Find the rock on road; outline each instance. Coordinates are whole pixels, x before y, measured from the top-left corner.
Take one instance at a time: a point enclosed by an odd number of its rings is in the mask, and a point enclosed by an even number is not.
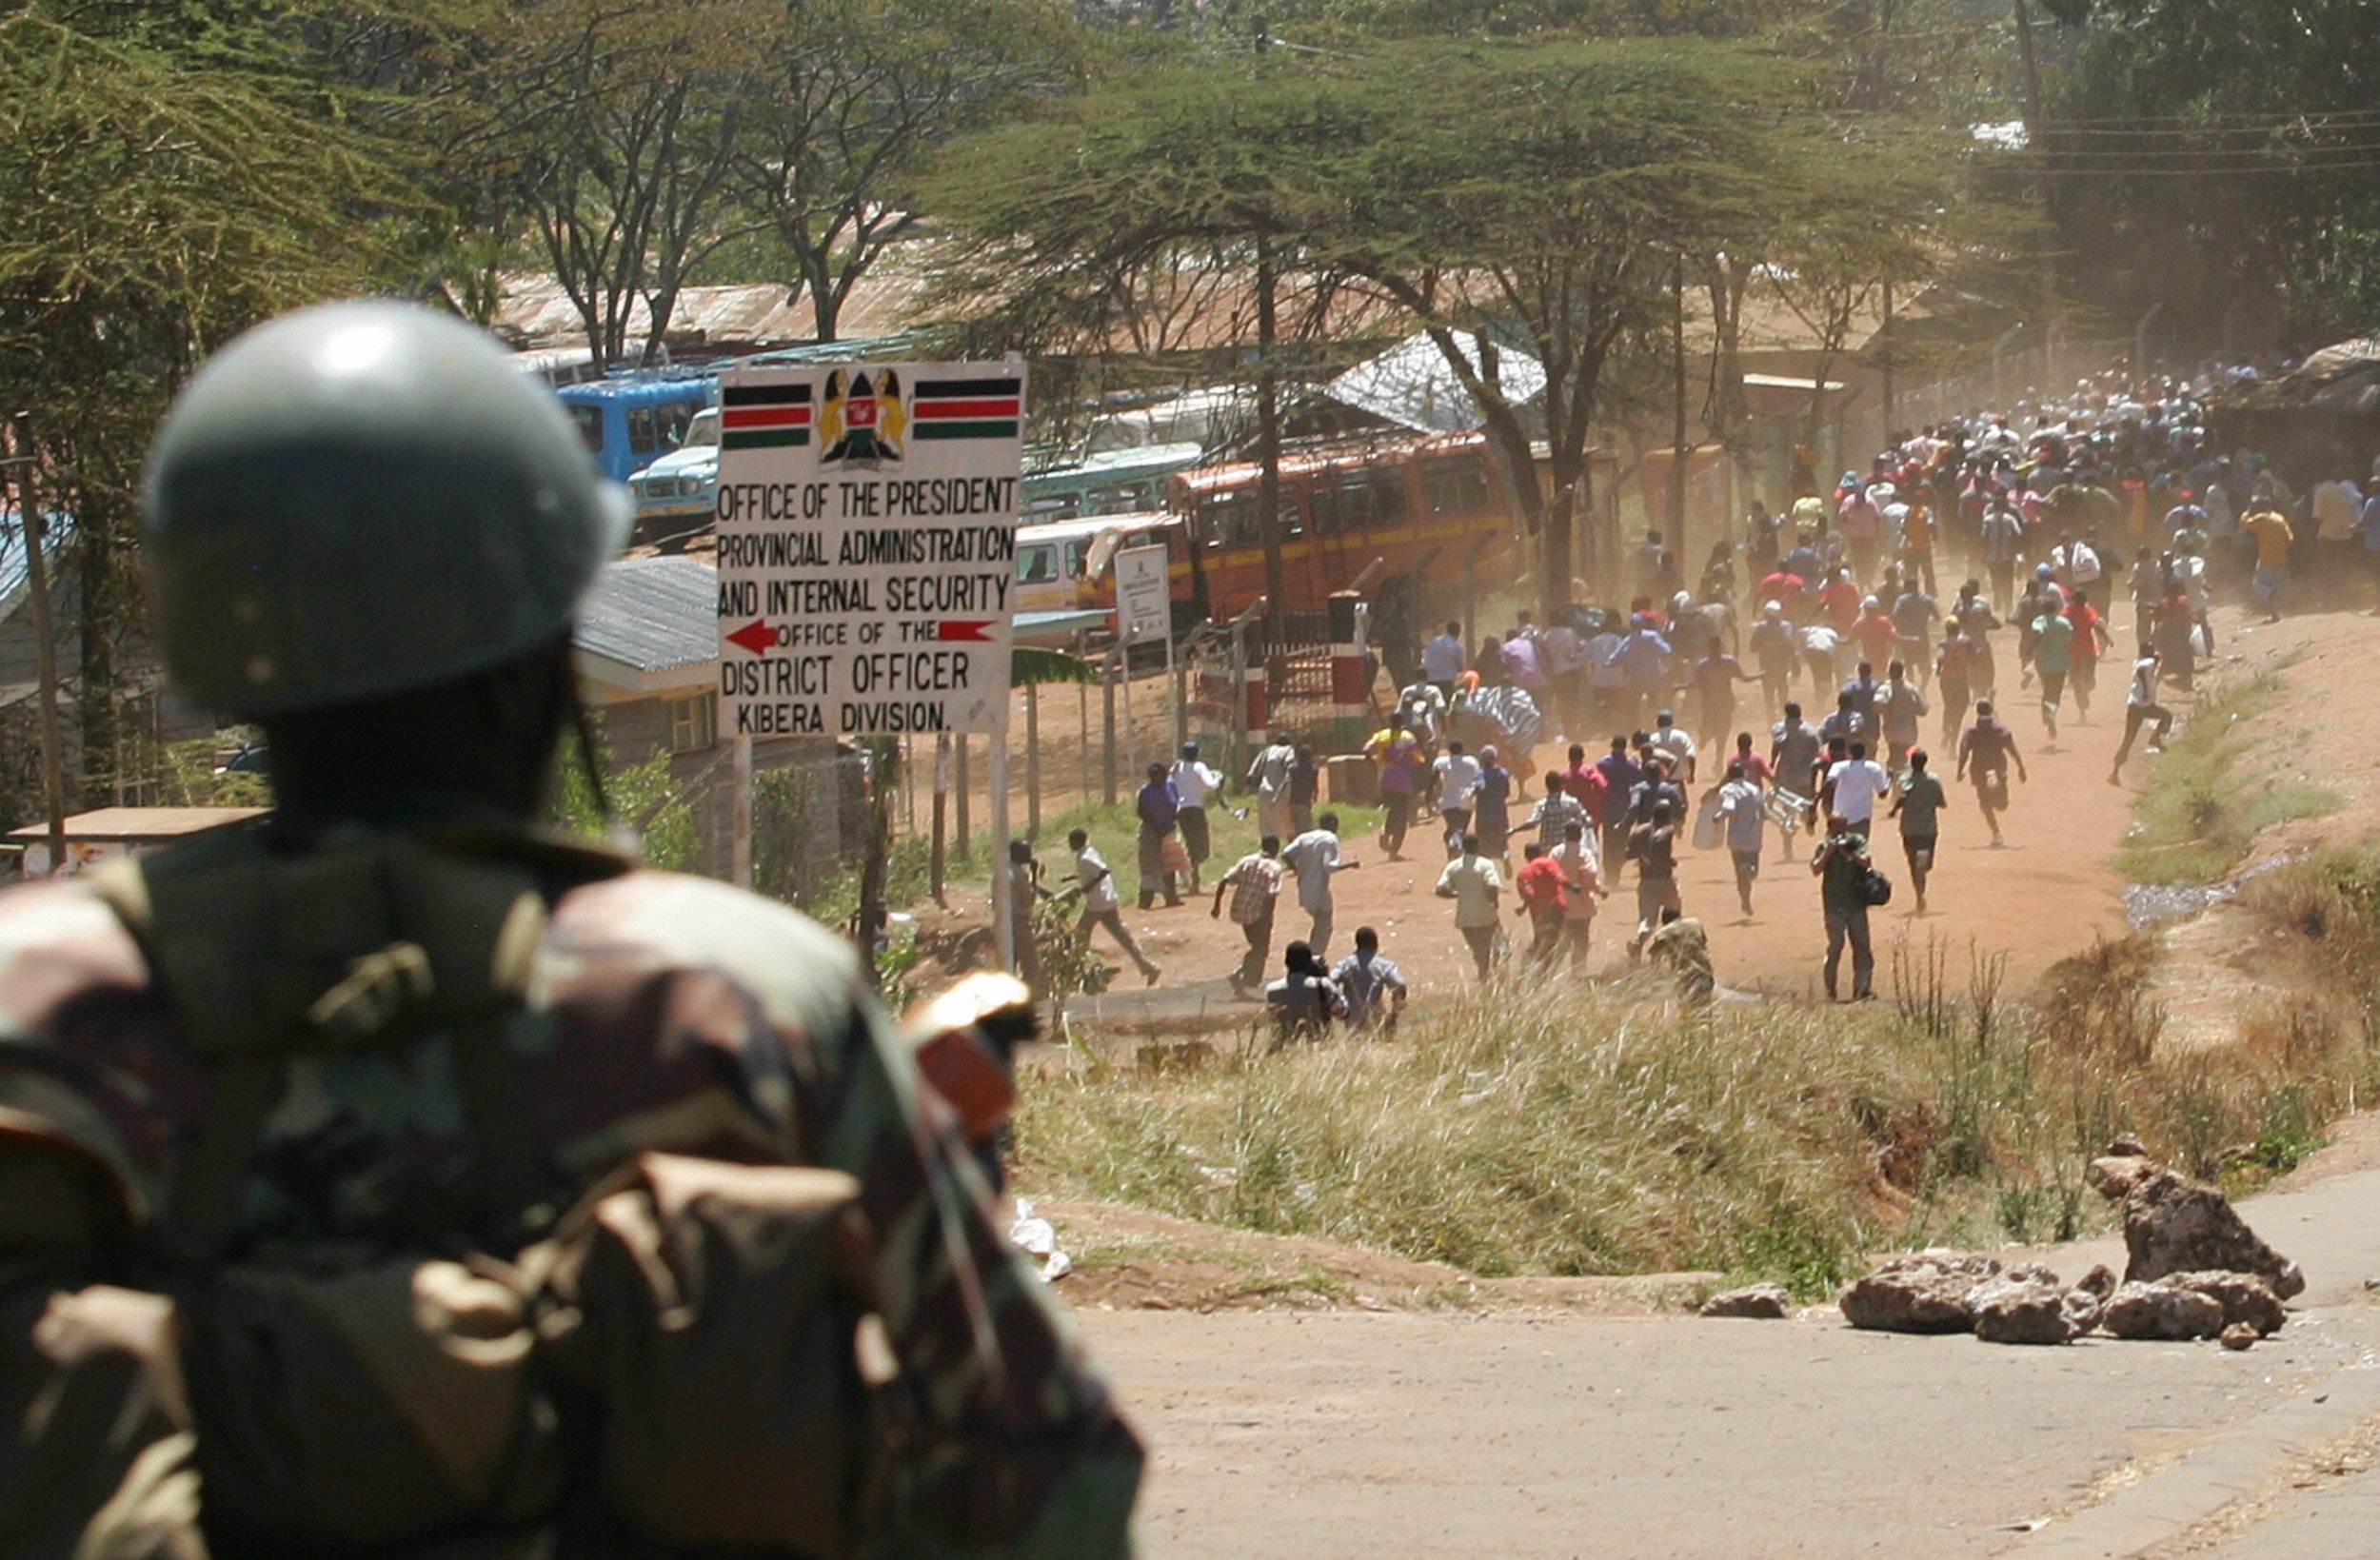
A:
[[[1086,1313],[1081,1320],[1154,1451],[1140,1532],[1152,1560],[1233,1556],[1551,1556],[2092,1555],[2274,1552],[2256,1534],[2295,1525],[2342,1542],[2380,1501],[2380,1473],[2303,1494],[2291,1471],[2339,1438],[2380,1432],[2380,1306],[2361,1279],[2380,1270],[2380,1170],[2357,1170],[2242,1205],[2257,1231],[2305,1265],[2311,1284],[2281,1333],[2248,1352],[2096,1338],[2060,1349],[1852,1332],[1827,1308],[1786,1321],[1498,1314]],[[2039,1254],[2069,1275],[2122,1256],[2120,1242],[2103,1239]]]

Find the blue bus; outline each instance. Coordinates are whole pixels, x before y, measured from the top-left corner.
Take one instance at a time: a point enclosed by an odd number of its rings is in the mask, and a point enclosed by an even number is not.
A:
[[[717,376],[707,371],[664,372],[616,376],[560,387],[556,392],[565,405],[586,445],[606,476],[622,483],[662,456],[678,448],[697,414],[717,401]]]

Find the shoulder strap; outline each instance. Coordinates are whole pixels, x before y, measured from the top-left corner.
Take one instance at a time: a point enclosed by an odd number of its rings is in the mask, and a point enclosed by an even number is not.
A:
[[[446,848],[393,832],[347,827],[299,848],[277,848],[255,827],[213,831],[163,853],[107,864],[91,883],[141,945],[160,988],[175,1007],[186,1050],[212,1073],[215,1087],[198,1140],[176,1174],[158,1237],[167,1255],[210,1258],[232,1234],[257,1144],[297,1056],[405,1043],[426,1033],[444,1033],[476,1148],[477,1195],[489,1236],[511,1234],[547,1196],[551,1177],[521,1126],[525,1102],[506,1044],[506,1026],[526,994],[546,919],[545,894],[533,865],[500,855]]]

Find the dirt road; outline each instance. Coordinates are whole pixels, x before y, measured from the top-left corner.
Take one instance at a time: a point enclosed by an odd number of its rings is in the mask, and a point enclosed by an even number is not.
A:
[[[1309,1314],[1084,1313],[1082,1322],[1156,1451],[1140,1529],[1151,1560],[1218,1556],[1577,1556],[2089,1555],[2278,1552],[2256,1535],[2302,1530],[2347,1544],[2355,1515],[2380,1506],[2380,1473],[2368,1473],[2380,1411],[2380,1310],[2361,1280],[2380,1269],[2380,1172],[2367,1169],[2243,1205],[2258,1231],[2304,1264],[2311,1284],[2286,1330],[2249,1353],[2099,1339],[2055,1350],[1849,1331],[1830,1308],[1781,1322],[1328,1312]],[[2120,1244],[2102,1240],[2039,1254],[2071,1277],[2101,1259],[2121,1267]],[[2334,1449],[2364,1435],[2361,1461]]]
[[[2013,629],[1993,636],[2003,681],[2001,707],[2026,757],[2032,780],[2013,786],[2003,848],[1993,847],[1968,785],[1950,783],[1928,915],[1917,915],[1894,826],[1878,824],[1878,861],[1897,884],[1894,904],[1873,917],[1881,990],[1890,991],[1891,945],[1901,940],[1915,950],[1937,938],[1949,952],[1948,977],[1954,991],[1966,989],[1969,949],[2008,955],[2010,989],[2021,991],[2053,963],[2124,926],[2123,883],[2108,861],[2131,819],[2132,789],[2108,784],[2110,762],[2120,739],[2132,624],[2129,605],[2117,608],[2117,651],[2103,662],[2100,691],[2088,724],[2075,721],[2070,697],[2058,741],[2046,741],[2036,690],[2015,690]],[[1681,849],[1679,881],[1685,910],[1704,919],[1721,981],[1751,991],[1796,997],[1816,995],[1825,940],[1816,887],[1806,865],[1814,841],[1806,832],[1787,859],[1773,830],[1751,918],[1738,914],[1727,853]],[[1472,980],[1470,960],[1452,926],[1451,907],[1431,894],[1445,859],[1431,828],[1416,827],[1403,860],[1387,859],[1375,838],[1350,838],[1344,847],[1364,865],[1338,878],[1335,954],[1346,952],[1355,927],[1371,924],[1419,992],[1447,989]],[[1169,973],[1158,993],[1125,989],[1079,1008],[1095,1024],[1223,1017],[1254,1007],[1232,1002],[1223,976],[1239,959],[1238,929],[1188,906],[1125,914],[1143,944]],[[1634,929],[1634,874],[1627,873],[1595,926],[1593,944],[1597,970],[1625,968],[1624,947]],[[1285,898],[1276,932],[1276,949],[1307,930],[1305,919]],[[1930,748],[1947,780],[1954,760],[1937,744],[1938,715],[1924,721]],[[1564,755],[1550,740],[1536,752],[1540,772]],[[2137,747],[2127,782],[2136,782],[2150,771]],[[2186,714],[2189,696],[2171,696],[2169,705]],[[1512,934],[1525,943],[1525,924],[1513,917]]]

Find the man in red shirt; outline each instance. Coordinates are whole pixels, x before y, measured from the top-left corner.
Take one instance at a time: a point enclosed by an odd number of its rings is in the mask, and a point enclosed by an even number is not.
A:
[[[1802,577],[1780,566],[1760,580],[1755,596],[1761,602],[1775,601],[1779,603],[1784,617],[1789,621],[1798,621],[1798,610],[1806,583]]]
[[[1862,659],[1874,664],[1888,664],[1893,659],[1898,637],[1898,626],[1886,610],[1878,597],[1871,594],[1861,602],[1862,614],[1848,630],[1848,636],[1859,645]]]
[[[1854,583],[1847,568],[1838,566],[1818,594],[1818,602],[1827,613],[1838,633],[1848,634],[1859,617],[1863,596],[1859,586]]]
[[[2103,651],[2113,648],[2112,635],[2108,632],[2103,616],[2090,604],[2088,590],[2077,587],[2063,614],[2074,626],[2069,648],[2069,685],[2074,697],[2078,722],[2086,722],[2095,679],[2097,660]]]
[[[1587,814],[1591,826],[1600,828],[1604,817],[1609,791],[1609,779],[1588,760],[1584,745],[1572,743],[1568,751],[1568,766],[1558,772],[1565,793],[1579,802]]]
[[[1530,842],[1524,849],[1525,861],[1516,876],[1516,887],[1520,899],[1519,912],[1529,918],[1534,933],[1528,957],[1533,966],[1549,966],[1561,949],[1568,900],[1565,872],[1561,864],[1546,853],[1541,845]]]

